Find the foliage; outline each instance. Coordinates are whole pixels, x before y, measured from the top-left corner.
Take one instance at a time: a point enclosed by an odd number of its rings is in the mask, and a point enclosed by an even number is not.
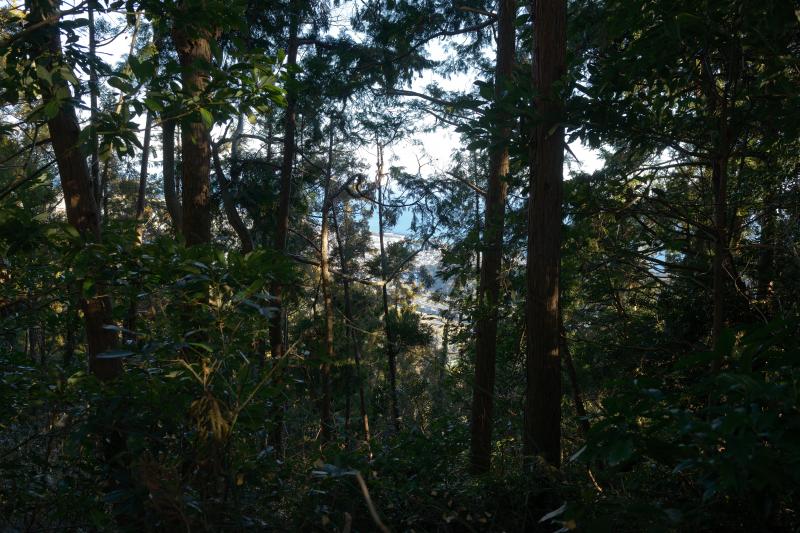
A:
[[[736,332],[728,330],[724,349],[725,371],[696,380],[687,380],[687,373],[702,371],[715,353],[703,352],[681,358],[669,372],[657,377],[644,377],[621,383],[614,395],[606,398],[589,434],[586,446],[577,453],[575,459],[593,471],[602,490],[588,501],[571,501],[564,516],[593,531],[637,530],[645,524],[649,529],[672,530],[689,528],[695,530],[783,528],[792,522],[792,507],[798,486],[797,465],[800,460],[797,379],[798,360],[797,321],[777,321],[765,326],[745,327]]]
[[[795,531],[800,523],[800,417],[798,413],[800,234],[800,17],[789,1],[569,0],[568,68],[554,95],[565,102],[567,178],[564,183],[559,306],[564,398],[553,398],[561,413],[562,468],[522,454],[528,381],[529,185],[536,159],[537,93],[532,65],[534,36],[541,26],[524,3],[484,1],[100,0],[70,4],[54,0],[0,7],[0,399],[0,523],[2,531],[376,531],[383,525],[391,531]],[[490,470],[478,474],[470,463],[472,402],[477,387],[476,326],[488,309],[479,296],[487,253],[486,207],[505,193],[495,344],[484,378],[491,372]],[[516,32],[513,77],[495,88],[498,17],[511,8]],[[212,237],[187,247],[186,209],[202,210]],[[504,146],[509,153],[507,177],[493,185],[490,164]],[[91,371],[97,360],[123,362],[113,379]],[[182,35],[207,59],[187,61],[176,46]],[[76,208],[99,223],[96,233],[75,222]],[[77,142],[50,137],[59,127]],[[102,323],[89,305],[103,307]]]

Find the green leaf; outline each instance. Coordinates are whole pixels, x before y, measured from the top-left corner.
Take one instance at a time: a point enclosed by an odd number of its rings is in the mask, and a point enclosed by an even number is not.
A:
[[[95,284],[94,280],[90,279],[85,279],[82,285],[82,291],[84,295],[90,295],[92,292],[93,287],[94,289]]]
[[[80,234],[76,228],[74,226],[70,225],[65,225],[63,228],[64,233],[69,237],[73,239],[77,239],[80,238]]]
[[[212,128],[214,123],[214,118],[211,112],[204,108],[200,108],[199,110],[203,122],[208,129]]]
[[[138,80],[143,81],[147,80],[152,77],[155,69],[153,63],[150,61],[141,61],[136,57],[131,57],[128,63],[132,72]]]
[[[95,357],[98,359],[115,359],[127,357],[134,355],[134,352],[127,350],[111,350],[100,353]]]
[[[482,98],[486,100],[494,100],[494,88],[490,83],[486,82],[475,82],[479,87],[479,93]]]
[[[111,87],[115,88],[124,93],[128,93],[133,92],[133,88],[130,83],[118,77],[114,77],[112,76],[106,81]]]
[[[144,101],[145,106],[151,111],[156,112],[160,112],[164,110],[163,105],[157,100],[151,97],[146,97]]]
[[[623,438],[622,440],[615,441],[610,447],[607,458],[610,465],[616,465],[630,458],[634,452],[634,445],[633,441],[627,438]]]
[[[75,86],[79,86],[79,82],[72,70],[72,69],[67,66],[64,66],[60,68],[59,72],[62,78],[66,80]]]
[[[49,120],[55,117],[58,113],[60,109],[60,102],[56,99],[52,99],[44,106],[43,111],[45,118]]]
[[[46,68],[41,65],[37,64],[36,67],[36,73],[38,78],[45,81],[49,84],[52,84],[52,75]]]
[[[211,353],[215,350],[209,345],[205,343],[196,342],[188,343],[188,345],[192,347],[201,349],[207,352]]]

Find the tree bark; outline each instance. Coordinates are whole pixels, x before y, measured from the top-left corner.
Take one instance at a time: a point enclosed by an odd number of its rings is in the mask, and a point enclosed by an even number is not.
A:
[[[708,102],[709,113],[716,122],[716,126],[711,132],[712,151],[710,157],[713,204],[714,248],[712,280],[713,285],[712,347],[716,354],[712,362],[712,371],[717,372],[722,366],[722,358],[719,352],[722,333],[727,321],[727,311],[728,298],[735,268],[729,248],[730,238],[728,227],[728,196],[729,164],[734,137],[730,121],[730,106],[734,100],[730,92],[734,86],[739,70],[739,54],[736,48],[732,46],[730,53],[726,79],[721,94],[717,76],[711,66],[708,50],[701,50],[701,67],[700,72],[703,82],[701,87]]]
[[[434,400],[434,408],[440,417],[445,405],[444,401],[445,395],[445,379],[449,353],[449,332],[450,324],[448,319],[445,319],[445,323],[443,327],[443,336],[441,348],[437,363],[436,374],[436,392]]]
[[[67,220],[84,238],[100,241],[100,221],[98,209],[92,189],[89,169],[85,158],[80,150],[79,138],[80,130],[75,110],[74,100],[71,96],[61,102],[58,112],[48,120],[49,132],[57,162],[64,197]],[[101,380],[111,380],[122,373],[123,368],[121,359],[99,357],[102,353],[112,350],[117,344],[118,338],[115,331],[103,327],[112,323],[111,301],[109,296],[81,297],[80,305],[83,312],[87,338],[89,366],[91,372]],[[44,25],[41,31],[40,63],[46,68],[52,69],[62,56],[59,31],[55,25]],[[46,0],[33,3],[31,23],[41,21],[58,11],[58,0]],[[69,86],[59,78],[55,78],[53,84],[42,87],[42,95],[45,104],[53,100],[58,93],[71,95]]]
[[[720,348],[720,342],[722,331],[725,326],[726,302],[725,294],[727,283],[724,262],[727,249],[727,197],[728,163],[727,155],[719,154],[713,158],[712,165],[713,214],[714,226],[713,288],[712,346],[716,353]],[[721,368],[722,362],[719,352],[713,359],[712,370],[717,371]]]
[[[164,194],[166,206],[169,215],[176,235],[180,234],[182,230],[182,211],[180,202],[178,198],[175,176],[175,132],[176,124],[173,118],[162,117],[162,167]]]
[[[274,249],[285,254],[288,240],[289,217],[295,149],[297,96],[294,84],[290,83],[287,89],[287,104],[284,116],[283,149],[280,173],[280,192],[275,234]],[[282,284],[276,279],[271,285],[274,306],[276,310],[270,319],[269,334],[272,357],[278,360],[284,357],[285,350],[283,320],[285,311],[282,299]],[[287,67],[290,71],[297,65],[299,17],[296,0],[290,2],[290,24],[287,51]],[[283,454],[283,409],[279,406],[273,414],[273,424],[270,433],[270,438],[279,456]]]
[[[388,285],[387,276],[388,276],[384,238],[383,189],[382,179],[384,175],[384,169],[383,146],[378,143],[378,164],[376,180],[377,184],[378,202],[380,268],[382,287],[382,300],[384,323],[390,392],[390,403],[392,426],[396,432],[400,432],[401,424],[397,386],[397,362],[395,341],[389,312]]]
[[[102,192],[100,178],[100,170],[99,145],[97,131],[98,89],[98,81],[95,63],[97,58],[96,53],[96,42],[94,9],[90,3],[88,7],[88,18],[89,60],[90,58],[89,71],[90,111],[90,123],[93,129],[91,133],[90,176],[93,191],[97,205],[98,213],[102,204]]]
[[[344,243],[340,236],[339,226],[337,222],[335,208],[332,211],[332,218],[339,255],[344,297],[344,312],[347,323],[347,330],[350,343],[353,350],[356,379],[358,385],[360,413],[362,424],[364,442],[369,442],[370,438],[370,432],[368,415],[366,405],[363,378],[361,372],[361,363],[360,344],[356,334],[356,330],[354,324],[354,316],[352,310],[352,298],[350,290],[349,271],[347,256],[343,246]],[[347,215],[345,211],[345,218],[344,222],[346,227]]]
[[[472,472],[478,474],[487,472],[490,468],[497,336],[498,308],[500,298],[501,270],[503,251],[503,237],[507,186],[506,177],[509,171],[509,154],[508,143],[511,133],[511,117],[501,111],[502,101],[513,72],[515,45],[516,0],[501,0],[499,12],[494,95],[494,105],[497,116],[497,128],[490,154],[490,165],[488,181],[483,246],[483,262],[481,267],[478,298],[478,316],[476,330],[476,349],[471,422],[470,463]]]
[[[143,243],[143,231],[142,220],[144,213],[146,197],[146,187],[147,183],[151,137],[152,121],[152,113],[148,111],[146,117],[138,191],[134,216],[136,245],[140,247]],[[138,294],[141,288],[141,275],[139,274],[133,288],[134,289],[130,297],[126,325],[127,332],[123,333],[123,337],[125,341],[133,341],[136,328],[138,312]]]
[[[182,230],[187,246],[211,243],[210,184],[211,145],[209,128],[196,113],[192,113],[181,126],[182,160],[182,207],[183,211]],[[188,20],[189,7],[187,3],[181,3],[179,8],[185,16],[172,27],[172,36],[182,69],[181,76],[185,98],[200,97],[206,88],[208,80],[208,66],[211,62],[211,50],[209,42],[214,36],[214,32],[201,28],[186,26],[184,21]]]
[[[771,190],[765,195],[759,240],[760,248],[757,275],[758,284],[757,289],[758,297],[765,309],[767,317],[772,315],[772,308],[771,301],[773,288],[776,240],[776,221],[775,192]]]
[[[584,440],[587,437],[590,427],[584,403],[582,397],[581,389],[577,377],[577,373],[574,364],[567,342],[566,332],[562,323],[560,327],[560,347],[567,370],[567,374],[570,382],[579,431]]]
[[[146,191],[148,172],[151,138],[152,114],[148,110],[146,117],[140,172],[137,200],[135,210],[135,218],[137,222],[137,226],[144,213],[146,198]],[[139,241],[141,241],[141,236],[137,230]]]
[[[331,368],[335,356],[334,347],[334,312],[331,291],[331,278],[329,266],[329,212],[332,201],[330,188],[332,179],[332,168],[334,133],[334,121],[331,120],[329,136],[328,155],[324,188],[320,237],[320,279],[323,298],[324,320],[324,341],[325,351],[324,358],[320,367],[322,391],[320,411],[321,423],[321,436],[324,444],[331,440],[334,431],[332,411]]]
[[[566,70],[566,0],[537,0],[531,9],[534,14],[534,81],[537,89],[536,108],[540,117],[536,127],[534,151],[535,160],[530,180],[527,274],[527,328],[528,332],[527,371],[523,450],[525,457],[540,454],[549,464],[559,467],[561,460],[561,379],[559,286],[562,213],[564,129],[562,122],[563,105],[554,85],[562,78]]]
[[[212,145],[212,151],[213,163],[220,189],[224,210],[228,221],[240,240],[242,253],[246,254],[254,250],[253,240],[249,230],[238,212],[233,196],[231,195],[230,188],[232,184],[226,177],[220,160],[217,146]],[[232,154],[231,161],[231,174],[235,173],[233,169],[236,164],[236,159]],[[233,138],[234,147],[239,141],[238,135]],[[241,134],[240,129],[242,122],[240,117],[239,126],[236,131]],[[236,148],[231,152],[236,154]]]

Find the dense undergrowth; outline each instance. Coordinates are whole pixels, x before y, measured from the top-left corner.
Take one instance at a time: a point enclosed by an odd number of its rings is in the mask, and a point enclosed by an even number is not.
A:
[[[515,434],[521,421],[506,418],[497,421],[498,434],[512,435],[495,441],[493,471],[483,476],[469,475],[467,411],[457,402],[458,385],[448,392],[447,408],[423,413],[396,434],[382,417],[375,418],[371,441],[363,442],[356,420],[337,419],[338,434],[332,442],[322,446],[313,402],[286,401],[313,384],[316,361],[298,347],[280,361],[257,357],[270,301],[262,286],[276,271],[289,278],[292,272],[279,260],[262,253],[241,255],[196,248],[188,251],[163,240],[126,251],[115,245],[83,248],[51,273],[84,292],[106,287],[121,299],[132,294],[143,311],[135,330],[119,327],[126,340],[121,349],[104,355],[126,359],[126,374],[106,384],[87,374],[79,351],[67,359],[63,346],[38,361],[21,351],[3,350],[0,359],[0,399],[7,407],[2,413],[0,508],[4,530],[176,530],[374,531],[382,524],[394,531],[544,531],[580,529],[584,531],[789,530],[799,523],[794,504],[800,484],[800,426],[796,322],[784,321],[728,332],[723,352],[685,355],[659,374],[619,380],[599,396],[589,416],[590,430],[584,438],[573,415],[565,426],[568,460],[560,472],[537,459],[524,464]],[[279,405],[286,407],[286,449],[282,454],[268,440],[272,414]],[[79,273],[88,253],[110,265],[103,280],[90,280]],[[70,295],[56,293],[47,306],[55,325],[69,315]],[[714,376],[705,370],[713,357],[723,358],[722,371]],[[52,227],[49,236],[57,246],[73,246]],[[6,316],[6,329],[26,315]],[[187,318],[186,307],[203,310]],[[188,319],[195,329],[182,333]]]

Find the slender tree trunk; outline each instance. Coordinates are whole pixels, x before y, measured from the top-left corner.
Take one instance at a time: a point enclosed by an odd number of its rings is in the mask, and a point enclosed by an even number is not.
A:
[[[757,275],[758,284],[757,288],[758,299],[762,301],[766,311],[766,316],[771,316],[772,312],[771,300],[772,294],[772,285],[774,278],[774,263],[776,240],[776,223],[775,192],[771,189],[765,197],[762,214],[761,229],[759,241],[760,248]]]
[[[360,343],[357,337],[352,309],[352,298],[350,289],[348,260],[343,245],[344,243],[340,236],[339,226],[337,222],[335,209],[332,210],[332,218],[339,254],[344,296],[344,313],[347,324],[348,337],[353,351],[356,379],[358,386],[360,415],[362,424],[364,442],[369,442],[370,438],[370,432],[368,415],[366,405],[363,378],[361,371],[361,362]],[[345,218],[344,223],[346,228],[347,215],[346,210],[344,216]]]
[[[175,132],[176,124],[173,118],[162,117],[162,167],[164,194],[166,206],[169,215],[176,235],[180,234],[182,230],[182,211],[177,192],[177,186],[175,178]]]
[[[100,219],[91,184],[89,168],[80,148],[80,130],[72,98],[61,101],[59,111],[47,121],[63,191],[68,222],[87,239],[100,240]],[[89,365],[90,371],[102,380],[110,380],[121,374],[123,369],[121,358],[104,358],[99,355],[114,348],[118,340],[116,333],[103,327],[113,323],[110,297],[106,296],[81,297],[80,305],[83,312],[87,338]],[[41,47],[40,62],[51,71],[62,58],[59,30],[56,26],[48,25],[41,30]],[[33,3],[31,19],[33,23],[46,18],[58,10],[58,0],[47,0]],[[71,94],[69,86],[59,78],[51,85],[42,87],[42,94],[45,104],[53,100],[59,94]]]
[[[143,243],[143,234],[144,230],[142,222],[145,206],[151,138],[152,120],[152,113],[148,111],[146,117],[138,191],[134,217],[136,227],[135,231],[136,235],[136,245],[140,247]],[[123,338],[127,341],[134,341],[133,333],[129,332],[135,332],[138,312],[138,294],[141,288],[141,279],[138,275],[130,299],[126,323],[126,329],[130,331],[123,334]]]
[[[90,177],[93,191],[98,208],[98,213],[102,202],[102,192],[100,180],[100,170],[99,145],[97,131],[98,89],[98,81],[95,63],[97,58],[96,53],[96,38],[95,17],[94,8],[90,2],[87,10],[88,12],[89,33],[88,37],[89,41],[89,56],[90,60],[89,69],[90,113],[90,123],[92,127],[90,162]]]
[[[527,272],[527,329],[528,333],[527,372],[523,451],[527,458],[538,453],[553,466],[560,466],[561,456],[560,438],[561,432],[561,378],[559,286],[562,213],[564,128],[562,122],[563,105],[554,85],[564,76],[566,69],[566,0],[536,0],[532,8],[534,15],[534,79],[537,91],[536,108],[541,118],[536,126],[535,143],[535,159],[530,185]]]
[[[276,252],[285,253],[288,240],[289,217],[295,149],[297,95],[294,85],[290,84],[287,90],[287,104],[284,117],[283,145],[282,162],[280,170],[280,192],[274,245]],[[276,311],[270,319],[269,334],[272,357],[278,360],[283,358],[285,351],[283,320],[285,311],[282,299],[282,284],[277,279],[270,285]],[[287,68],[291,70],[297,65],[299,17],[297,2],[293,0],[290,5],[290,24],[287,51]],[[278,455],[282,456],[284,452],[283,435],[283,408],[279,406],[273,414],[273,424],[270,433],[270,439]]]
[[[135,209],[135,218],[138,226],[144,214],[146,198],[146,190],[148,174],[149,160],[151,139],[152,117],[151,112],[147,112],[145,125],[139,181],[137,199]],[[141,241],[141,233],[137,230],[138,241]]]
[[[273,122],[270,120],[268,123],[267,139],[268,139],[267,145],[266,160],[267,163],[271,163],[273,155],[272,150],[273,128]]]
[[[331,193],[333,149],[335,125],[331,119],[329,136],[328,155],[325,180],[320,237],[320,279],[323,298],[324,322],[324,337],[325,355],[320,369],[321,373],[322,390],[320,415],[321,419],[321,435],[324,443],[330,441],[334,431],[332,411],[331,371],[332,364],[335,357],[334,346],[334,313],[331,289],[331,278],[329,266],[329,213],[332,202]]]
[[[249,230],[238,212],[234,199],[230,191],[231,186],[237,172],[235,167],[238,163],[238,145],[241,137],[243,126],[243,119],[240,117],[232,143],[233,145],[231,159],[231,181],[226,178],[219,156],[218,148],[212,144],[212,151],[213,163],[220,189],[225,213],[229,223],[239,238],[241,245],[242,253],[250,253],[254,248],[253,240]]]
[[[721,91],[719,87],[719,80],[711,67],[707,50],[701,50],[701,75],[704,82],[701,86],[708,103],[710,113],[716,121],[716,128],[711,132],[713,149],[710,160],[713,202],[713,219],[714,233],[712,346],[716,353],[720,348],[721,335],[727,321],[727,309],[730,281],[735,278],[734,273],[735,268],[729,250],[730,236],[728,230],[728,195],[729,163],[733,144],[732,129],[729,120],[729,109],[733,96],[729,92],[733,87],[739,71],[739,52],[733,47],[727,71],[728,77]],[[722,359],[719,355],[712,360],[712,371],[716,372],[721,368]]]
[[[444,401],[444,396],[445,376],[449,353],[449,333],[450,323],[446,318],[443,328],[443,334],[442,345],[437,363],[436,374],[436,393],[434,403],[434,408],[440,417],[445,406]]]
[[[183,226],[182,231],[188,246],[211,243],[210,184],[211,144],[210,135],[210,127],[204,123],[198,113],[194,113],[181,125],[182,161],[182,192]],[[182,69],[181,76],[185,96],[189,98],[199,97],[207,85],[208,73],[203,67],[211,63],[211,50],[209,41],[215,37],[214,32],[199,28],[186,26],[179,21],[172,29],[172,36]],[[179,8],[185,17],[189,14],[188,3],[181,3]]]
[[[473,206],[474,210],[474,227],[476,243],[475,258],[475,275],[478,282],[476,285],[476,302],[479,298],[481,273],[481,251],[480,247],[481,237],[481,225],[480,208],[481,194],[475,189]],[[471,161],[472,173],[476,185],[480,184],[478,168],[475,152],[471,152]]]
[[[726,155],[717,155],[712,162],[712,182],[714,211],[713,215],[714,227],[713,290],[712,343],[714,350],[718,350],[722,331],[725,327],[726,303],[725,295],[727,283],[724,262],[727,249],[727,196],[728,160]],[[713,370],[718,371],[723,363],[718,355],[713,361]]]
[[[478,315],[476,331],[476,352],[471,421],[470,464],[472,472],[478,474],[487,472],[490,468],[497,336],[498,308],[500,300],[501,270],[503,251],[503,237],[507,186],[506,177],[509,171],[509,156],[508,143],[511,133],[511,117],[501,111],[503,96],[507,89],[513,72],[515,45],[516,0],[501,0],[499,12],[495,80],[495,108],[498,118],[496,126],[498,130],[491,148],[483,245],[484,255],[480,276],[478,300]]]
[[[392,423],[395,432],[400,432],[401,423],[399,411],[399,404],[397,386],[397,362],[395,342],[389,310],[388,286],[387,275],[388,277],[384,237],[383,193],[384,187],[382,181],[384,174],[383,146],[377,143],[378,157],[377,180],[379,235],[380,267],[382,286],[382,300],[388,369],[390,392],[390,404]]]
[[[74,358],[76,343],[76,324],[78,321],[73,309],[74,303],[71,297],[68,305],[65,323],[65,338],[62,362],[63,366],[68,368]]]
[[[580,386],[577,378],[577,374],[567,341],[566,332],[562,323],[560,327],[560,348],[567,370],[568,377],[570,381],[574,405],[577,417],[577,422],[581,436],[585,439],[590,428],[584,403],[582,397]]]

